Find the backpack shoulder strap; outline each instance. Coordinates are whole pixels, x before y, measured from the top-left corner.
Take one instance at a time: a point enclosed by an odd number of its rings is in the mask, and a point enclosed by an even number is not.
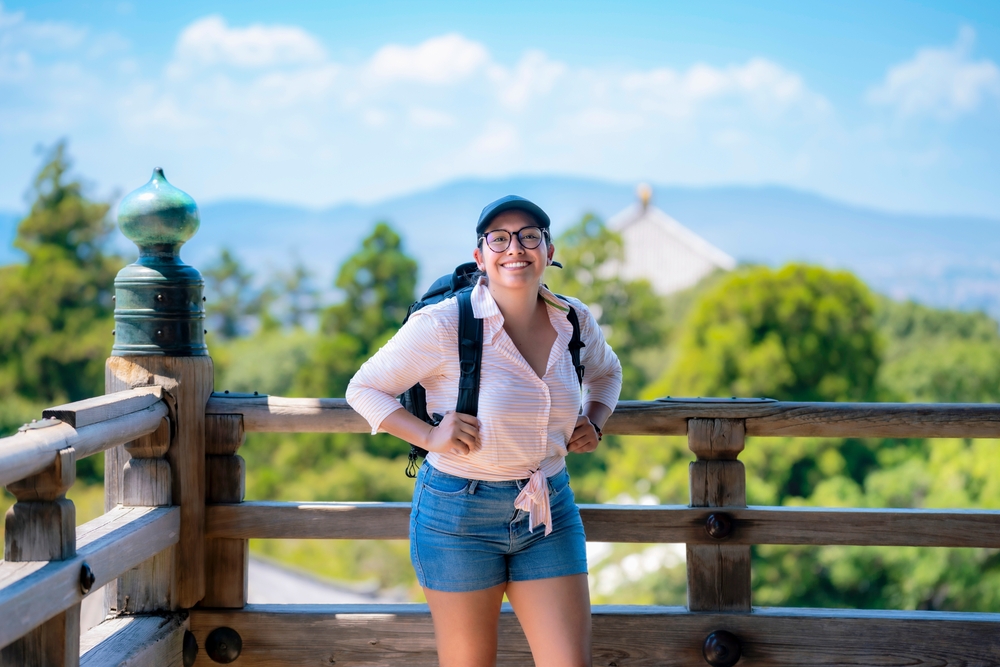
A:
[[[458,344],[459,349],[460,375],[458,396],[456,411],[477,417],[483,342],[483,320],[475,318],[471,302],[471,289],[463,289],[457,293],[459,309]]]
[[[572,326],[572,334],[571,339],[568,345],[574,367],[575,367],[579,382],[582,386],[585,372],[585,368],[581,360],[581,350],[585,345],[582,340],[579,319],[576,311],[565,296],[555,294],[558,298],[567,303],[569,307],[567,314],[567,318]]]

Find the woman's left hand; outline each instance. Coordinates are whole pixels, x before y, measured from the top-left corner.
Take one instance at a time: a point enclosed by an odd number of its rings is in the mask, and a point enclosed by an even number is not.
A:
[[[574,430],[567,446],[567,451],[573,453],[587,453],[595,451],[599,442],[597,432],[587,415],[580,415],[577,420]]]

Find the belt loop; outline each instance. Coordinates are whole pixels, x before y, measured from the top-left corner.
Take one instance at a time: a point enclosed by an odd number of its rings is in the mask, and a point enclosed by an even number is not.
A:
[[[468,488],[467,494],[471,495],[475,494],[478,484],[479,480],[472,479]]]

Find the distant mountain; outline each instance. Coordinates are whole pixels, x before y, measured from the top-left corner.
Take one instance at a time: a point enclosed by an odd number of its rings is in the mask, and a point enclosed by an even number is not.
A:
[[[1000,221],[957,216],[929,216],[890,213],[849,205],[813,194],[777,186],[688,188],[666,186],[654,187],[653,204],[740,261],[779,265],[796,259],[852,270],[877,290],[896,298],[912,298],[935,305],[966,309],[984,309],[1000,317]],[[420,261],[420,288],[469,258],[474,245],[474,224],[483,205],[501,196],[516,192],[537,202],[551,215],[556,235],[589,211],[607,219],[635,201],[634,185],[578,178],[549,176],[524,176],[504,179],[455,181],[435,188],[370,204],[346,204],[320,210],[281,204],[243,200],[208,202],[201,206],[202,228],[182,252],[186,261],[202,268],[213,260],[224,245],[231,248],[260,275],[288,266],[296,255],[317,272],[323,285],[329,285],[341,261],[355,250],[377,220],[388,220],[403,235],[407,251]],[[0,234],[12,239],[12,223],[0,213]],[[9,241],[0,251],[0,261],[10,261]]]

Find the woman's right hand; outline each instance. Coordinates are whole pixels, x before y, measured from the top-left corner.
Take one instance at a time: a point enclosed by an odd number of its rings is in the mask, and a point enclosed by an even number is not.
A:
[[[464,455],[480,450],[478,418],[469,415],[456,412],[448,412],[436,426],[430,426],[422,447],[428,451],[439,453],[452,453]]]

